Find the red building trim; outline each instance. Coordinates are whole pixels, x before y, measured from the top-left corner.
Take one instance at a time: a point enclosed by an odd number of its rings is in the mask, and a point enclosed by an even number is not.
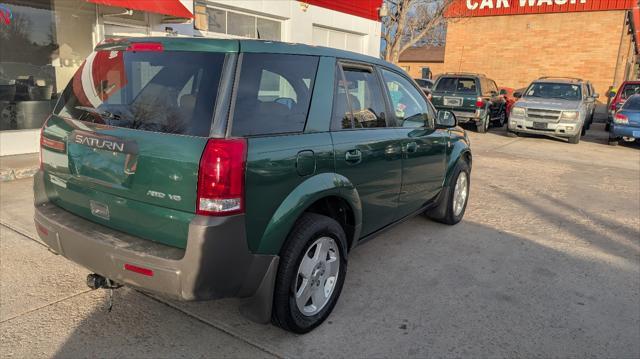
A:
[[[321,7],[328,9],[361,17],[377,21],[379,21],[378,9],[382,6],[382,0],[298,0],[301,2]]]
[[[629,10],[637,4],[636,0],[456,0],[449,7],[445,14],[448,17],[469,17],[492,16],[533,14],[573,12],[594,11],[621,10]]]
[[[143,11],[184,18],[193,18],[194,16],[189,9],[188,9],[178,0],[163,0],[147,1],[125,0],[85,0],[88,2],[95,3],[101,5],[111,6]]]

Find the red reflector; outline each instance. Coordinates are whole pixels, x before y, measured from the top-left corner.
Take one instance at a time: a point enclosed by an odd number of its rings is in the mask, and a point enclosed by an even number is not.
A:
[[[44,226],[39,223],[36,222],[36,227],[37,231],[44,235],[44,236],[48,236],[48,229],[44,227]]]
[[[64,142],[50,139],[45,137],[42,134],[40,140],[41,146],[45,147],[59,151],[65,151],[66,146]]]
[[[141,267],[126,263],[124,265],[124,269],[130,271],[143,275],[148,276],[153,276],[153,270],[146,268]]]
[[[476,106],[477,108],[481,108],[484,107],[484,101],[483,99],[479,97],[476,102]]]
[[[139,42],[137,43],[132,43],[127,47],[126,51],[138,51],[155,52],[159,52],[164,50],[163,48],[163,44],[158,42]]]

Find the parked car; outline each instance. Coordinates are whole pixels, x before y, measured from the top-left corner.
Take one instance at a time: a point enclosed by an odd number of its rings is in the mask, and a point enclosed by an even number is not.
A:
[[[511,111],[511,109],[517,100],[513,95],[515,91],[513,88],[504,87],[500,87],[499,90],[500,90],[500,94],[505,100],[505,112],[508,120],[508,117]]]
[[[508,126],[508,130],[511,135],[515,135],[524,133],[537,134],[560,138],[566,138],[570,143],[575,144],[579,143],[581,135],[585,134],[587,121],[591,110],[590,104],[595,101],[596,94],[590,96],[587,89],[587,83],[581,79],[571,78],[559,78],[543,77],[533,82],[523,94],[519,93],[513,95],[519,99],[511,110]]]
[[[501,127],[506,123],[506,102],[503,96],[499,95],[498,87],[494,81],[481,74],[469,73],[449,73],[440,76],[436,79],[433,90],[432,99],[434,106],[439,110],[453,111],[459,123],[474,123],[479,133],[486,133],[492,123]]]
[[[334,308],[345,280],[348,256],[357,244],[417,213],[453,226],[463,218],[468,200],[472,157],[465,131],[456,126],[455,114],[445,111],[437,112],[413,81],[399,67],[372,57],[326,48],[264,41],[167,38],[133,38],[115,40],[98,46],[73,77],[41,132],[41,168],[34,178],[35,224],[41,240],[53,251],[95,272],[87,279],[92,288],[112,288],[125,285],[181,300],[205,300],[232,297],[247,298],[240,310],[254,321],[269,322],[296,333],[306,333],[322,323]]]
[[[595,115],[596,108],[597,104],[596,102],[600,95],[596,92],[595,88],[591,82],[587,81],[586,84],[587,98],[593,98],[593,101],[588,101],[587,104],[588,105],[586,121],[585,130],[589,130],[591,125],[593,122]]]
[[[640,94],[640,81],[624,81],[621,85],[617,91],[612,98],[609,105],[608,117],[606,125],[606,130],[609,131],[613,119],[616,113],[622,106],[628,98],[636,94]]]
[[[629,96],[620,109],[614,116],[609,133],[609,145],[618,145],[619,141],[623,140],[627,142],[631,142],[640,140],[640,94]]]
[[[432,91],[434,83],[432,80],[428,79],[414,79],[418,85],[425,94],[430,101],[432,97]]]

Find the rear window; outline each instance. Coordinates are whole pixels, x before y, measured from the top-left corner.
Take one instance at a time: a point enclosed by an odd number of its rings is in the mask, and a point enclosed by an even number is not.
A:
[[[443,77],[438,82],[436,86],[435,91],[440,92],[472,93],[474,94],[477,93],[477,88],[475,79],[471,78],[444,77]]]
[[[622,91],[621,96],[622,99],[626,99],[636,94],[640,94],[640,84],[628,84],[626,85],[625,85]]]
[[[622,110],[636,111],[640,111],[640,95],[634,95],[629,98],[625,103],[622,108]]]
[[[54,112],[59,116],[118,127],[157,132],[207,137],[209,135],[219,82],[225,55],[221,54],[189,52],[169,52],[97,51],[90,55],[76,73],[64,91]]]
[[[248,136],[293,133],[303,132],[309,109],[319,58],[314,56],[273,54],[263,54],[245,53],[243,56],[239,83],[237,90],[232,122],[232,136]]]

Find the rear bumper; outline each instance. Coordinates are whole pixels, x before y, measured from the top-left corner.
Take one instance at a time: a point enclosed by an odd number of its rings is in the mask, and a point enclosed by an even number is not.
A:
[[[612,123],[611,125],[609,134],[610,138],[620,138],[625,137],[639,139],[640,137],[640,127],[623,126]]]
[[[460,123],[477,122],[481,120],[484,116],[484,111],[477,110],[475,111],[456,111],[454,110],[453,112],[456,117],[457,121]]]
[[[180,300],[204,300],[231,297],[253,297],[277,271],[278,257],[271,255],[250,254],[246,241],[244,216],[216,217],[197,216],[190,222],[187,246],[184,250],[129,235],[89,221],[56,206],[47,200],[43,185],[43,174],[39,171],[34,178],[35,210],[35,223],[40,237],[51,250],[82,266],[115,282]],[[125,269],[125,264],[150,269],[154,275],[144,275]]]

